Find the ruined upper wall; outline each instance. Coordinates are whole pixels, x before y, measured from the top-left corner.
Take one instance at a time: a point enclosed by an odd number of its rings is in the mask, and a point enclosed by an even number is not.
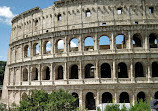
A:
[[[41,34],[51,32],[66,30],[70,30],[75,29],[91,27],[105,26],[116,25],[125,25],[146,24],[157,24],[158,12],[158,1],[156,0],[61,0],[56,2],[53,6],[42,10],[38,7],[34,8],[23,13],[17,16],[12,20],[12,24],[11,43],[25,38],[30,37]],[[90,16],[86,16],[86,13],[89,12],[90,10]],[[121,14],[118,14],[118,10],[121,10]],[[152,14],[151,12],[150,14],[149,9],[153,10]]]

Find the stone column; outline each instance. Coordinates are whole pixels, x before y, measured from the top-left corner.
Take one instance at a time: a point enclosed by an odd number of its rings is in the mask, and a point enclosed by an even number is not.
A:
[[[95,78],[98,79],[99,79],[99,62],[100,61],[96,60],[96,72],[95,70],[96,74],[95,72]]]
[[[15,78],[16,80],[15,73],[15,66],[13,69],[14,73],[13,78],[13,85],[15,85]]]
[[[96,32],[94,39],[94,50],[99,51],[98,44],[98,34]]]
[[[112,37],[112,41],[111,48],[113,52],[115,49],[115,41],[114,34],[112,32],[111,39]]]
[[[29,45],[29,57],[32,58],[33,56],[33,49],[32,42],[30,42]]]
[[[40,86],[42,83],[41,84],[42,78],[42,72],[41,63],[39,66],[39,72],[38,76],[39,74],[38,78],[40,82]]]
[[[31,85],[31,75],[30,66],[28,66],[28,77],[29,85]]]
[[[131,59],[130,69],[131,77],[131,82],[134,82],[135,81],[133,68],[133,59]]]
[[[68,53],[68,42],[67,44],[68,40],[67,42],[67,36],[65,36],[64,45],[64,52],[67,53]]]
[[[40,44],[39,55],[42,56],[43,52],[43,45],[42,40],[41,38],[40,42],[39,46]]]
[[[54,39],[52,39],[51,44],[51,54],[54,54],[54,44],[53,46],[54,42]]]
[[[83,72],[82,60],[81,60],[79,64],[79,78],[80,80],[84,77],[83,76],[82,70]]]
[[[79,99],[79,107],[83,108],[83,94],[82,90],[80,90]]]
[[[114,103],[117,103],[117,92],[115,92],[114,97]]]
[[[100,92],[101,91],[97,90],[96,101],[96,105],[97,107],[100,103]]]
[[[151,74],[151,66],[149,61],[148,60],[147,66],[147,70],[148,74],[147,73],[148,78],[147,76],[148,79],[148,82],[151,82],[152,75]]]
[[[131,34],[132,33],[128,32],[128,37],[129,45],[128,43],[129,47],[129,50],[133,49],[132,48],[132,43],[133,45],[132,41]]]
[[[146,32],[144,36],[145,36],[145,42],[144,47],[145,45],[145,50],[148,51],[149,49],[149,40],[147,32]]]
[[[116,81],[117,80],[116,75],[116,62],[114,58],[113,61],[113,81]]]
[[[64,70],[65,68],[64,73],[64,74],[63,77],[64,75],[64,80],[67,80],[67,62],[65,62],[64,67],[65,65]]]
[[[23,77],[22,70],[22,66],[20,66],[20,85],[22,85],[22,80],[23,82],[22,78],[23,79],[22,75]]]

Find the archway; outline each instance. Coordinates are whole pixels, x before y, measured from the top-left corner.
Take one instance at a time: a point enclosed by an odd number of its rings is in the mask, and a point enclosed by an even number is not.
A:
[[[158,90],[156,93],[155,91],[154,99],[158,99]]]
[[[112,103],[112,94],[108,92],[106,92],[102,94],[102,103]]]
[[[133,47],[142,47],[141,37],[140,34],[134,34],[133,37]]]
[[[153,62],[152,65],[152,77],[158,77],[158,63],[157,62]]]
[[[34,43],[33,46],[33,54],[34,56],[39,55],[40,45],[38,43]]]
[[[32,80],[31,78],[32,82],[34,80],[38,80],[38,70],[35,66],[32,70]]]
[[[157,48],[157,36],[153,33],[149,35],[149,42],[150,48]]]
[[[101,66],[101,78],[111,78],[111,68],[109,64],[107,63],[103,63]]]
[[[139,62],[138,61],[135,65],[135,77],[144,77],[143,65]]]
[[[95,110],[96,108],[95,102],[94,95],[92,92],[88,92],[86,95],[86,102],[85,100],[86,104],[86,108],[89,110]]]
[[[137,95],[137,101],[139,102],[141,100],[145,101],[145,93],[143,92],[139,92]]]
[[[78,39],[74,38],[70,41],[70,52],[73,52],[78,51]]]
[[[64,51],[64,40],[58,40],[57,45],[57,53],[63,53]]]
[[[101,36],[99,40],[100,51],[101,50],[111,49],[110,48],[110,42],[109,37],[105,36]]]
[[[79,107],[79,98],[78,94],[74,92],[73,94],[72,92],[72,96],[76,98],[77,100],[75,102],[76,107]]]
[[[122,62],[118,64],[118,78],[128,78],[128,74],[127,67],[125,63]]]
[[[49,41],[45,41],[44,44],[43,53],[46,54],[50,54],[51,52],[51,42]]]
[[[25,68],[23,71],[23,81],[28,81],[28,70]]]
[[[47,66],[43,68],[42,75],[42,80],[50,80],[50,68]]]
[[[30,56],[29,51],[29,46],[27,44],[24,48],[24,56],[25,58]]]
[[[85,67],[85,78],[94,78],[94,72],[95,68],[93,64],[87,64]]]
[[[77,65],[73,65],[71,68],[70,77],[70,79],[78,79],[78,66]]]
[[[85,45],[84,50],[87,51],[93,51],[94,49],[94,41],[92,37],[87,37],[84,42],[84,47]]]
[[[61,66],[59,66],[57,70],[58,70],[57,80],[63,79],[63,67]]]
[[[122,49],[126,47],[125,38],[125,36],[123,35],[117,35],[116,38],[116,49]]]
[[[24,92],[21,97],[22,100],[25,100],[27,96],[26,92],[25,94]]]
[[[130,103],[129,96],[130,95],[126,92],[122,92],[120,95],[119,101],[121,102],[119,103]]]

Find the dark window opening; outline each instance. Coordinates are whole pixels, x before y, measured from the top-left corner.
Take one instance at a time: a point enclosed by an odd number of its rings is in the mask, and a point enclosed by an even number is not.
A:
[[[141,41],[140,37],[141,38],[139,34],[135,34],[133,37],[133,47],[142,47]]]
[[[154,96],[154,99],[158,99],[158,91],[157,91]]]
[[[86,17],[90,17],[91,16],[91,12],[92,11],[88,10],[86,12]]]
[[[77,65],[73,65],[71,68],[70,79],[78,79],[78,66]]]
[[[58,21],[61,21],[62,19],[62,15],[60,14],[59,13],[57,17]]]
[[[125,63],[119,63],[118,66],[118,78],[128,78],[128,76],[127,67]]]
[[[138,23],[138,21],[135,21],[136,26]]]
[[[102,103],[112,103],[112,94],[108,92],[106,92],[102,94]]]
[[[35,26],[37,26],[38,22],[38,20],[35,20]]]
[[[102,23],[102,26],[106,26],[106,23]]]
[[[135,65],[135,77],[144,77],[143,65],[139,62],[138,61]]]
[[[33,68],[32,71],[32,80],[38,80],[38,69],[37,68]]]
[[[28,70],[25,68],[23,71],[23,81],[28,81]]]
[[[79,107],[79,97],[77,93],[72,93],[72,96],[76,98],[77,100],[75,102],[75,106],[78,107]]]
[[[95,68],[93,64],[89,64],[85,66],[85,78],[94,78],[94,72]]]
[[[149,13],[152,14],[154,13],[154,7],[149,7]]]
[[[105,63],[101,65],[101,78],[111,78],[111,68],[109,64]]]
[[[149,40],[150,48],[157,48],[157,38],[155,34],[150,34],[149,36]]]
[[[50,80],[50,71],[49,67],[45,67],[43,71],[42,81],[43,80]]]
[[[50,31],[46,30],[46,34],[47,33]]]
[[[158,77],[158,63],[157,62],[153,62],[152,65],[152,77]]]
[[[119,101],[121,102],[119,103],[130,103],[129,96],[127,92],[122,92],[120,95]]]
[[[64,67],[60,66],[58,68],[58,79],[63,79],[63,68]]]
[[[119,15],[122,14],[122,8],[117,8],[117,12]]]
[[[96,108],[94,96],[94,94],[90,92],[86,94],[86,102],[85,100],[86,104],[86,108],[89,110],[95,110]]]
[[[139,92],[137,95],[137,101],[139,102],[141,100],[145,101],[145,93],[143,92]]]

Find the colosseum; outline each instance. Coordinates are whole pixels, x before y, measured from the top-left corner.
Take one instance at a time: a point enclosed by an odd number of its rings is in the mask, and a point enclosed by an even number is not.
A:
[[[158,0],[58,0],[51,6],[45,9],[41,9],[37,7],[27,11],[13,18],[12,23],[12,28],[9,47],[7,63],[5,74],[2,96],[2,101],[10,106],[13,103],[19,104],[20,101],[34,89],[43,89],[49,92],[61,88],[66,89],[76,97],[78,98],[78,106],[91,110],[95,109],[97,105],[108,102],[119,103],[130,103],[132,104],[139,99],[145,99],[150,100],[154,98],[158,99]]]

